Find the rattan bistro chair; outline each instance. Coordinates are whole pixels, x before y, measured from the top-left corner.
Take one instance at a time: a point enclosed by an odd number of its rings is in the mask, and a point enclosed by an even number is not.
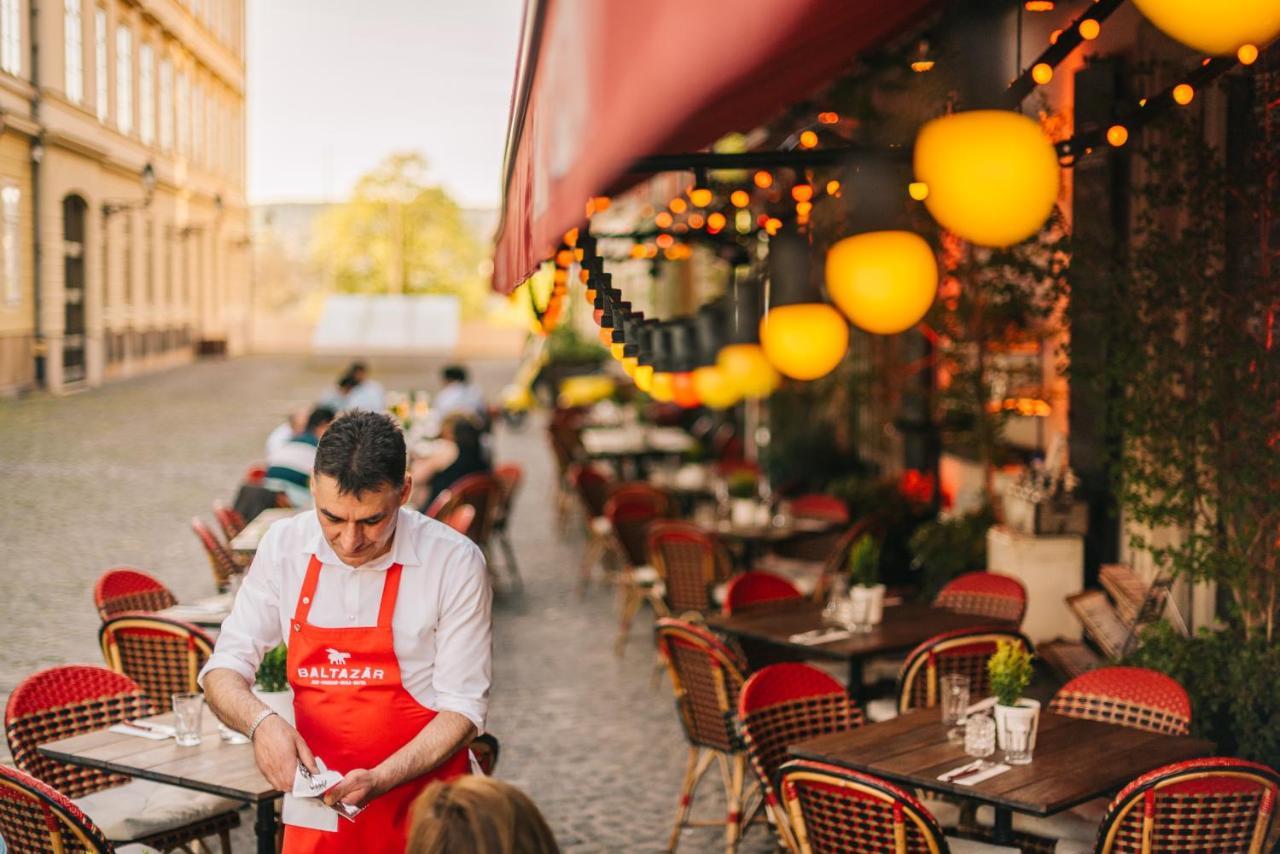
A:
[[[125,675],[94,666],[72,665],[44,669],[24,679],[9,698],[5,713],[5,730],[10,751],[18,768],[57,790],[58,797],[75,798],[75,806],[89,816],[93,825],[114,844],[143,843],[164,850],[185,846],[197,839],[218,835],[224,854],[230,850],[229,831],[240,824],[236,802],[201,793],[62,762],[41,755],[37,749],[40,744],[93,731],[155,712],[156,708],[137,683]],[[33,794],[26,809],[6,812],[5,782],[17,786],[16,782],[0,780],[0,834],[9,840],[12,851],[58,850],[56,843],[36,844],[31,834],[16,827],[24,821],[18,813],[31,817],[29,807],[39,806],[47,835],[57,830],[54,824],[44,824],[50,814]],[[64,850],[82,850],[67,845],[72,840],[62,839]],[[14,847],[20,840],[31,847]]]
[[[980,698],[989,695],[989,681],[986,664],[991,655],[995,653],[998,641],[1012,641],[1020,644],[1030,652],[1033,648],[1031,642],[1018,632],[1006,629],[977,627],[946,632],[935,636],[916,647],[907,657],[899,676],[898,685],[898,712],[903,713],[913,709],[934,707],[938,703],[940,677],[949,674],[962,674],[969,679],[971,696]]]
[[[650,563],[648,529],[652,523],[669,515],[672,504],[667,494],[645,483],[628,483],[617,487],[606,504],[605,517],[609,520],[616,550],[621,557],[623,565],[617,576],[621,606],[619,628],[614,651],[620,655],[624,652],[632,622],[647,599],[657,615],[666,615],[666,607],[658,592],[660,578],[657,571]]]
[[[680,615],[691,614],[703,616],[716,610],[713,591],[716,585],[726,580],[732,572],[731,558],[719,539],[692,523],[676,520],[661,519],[651,523],[648,528],[648,556],[661,581],[658,591],[669,613]]]
[[[799,589],[787,578],[763,570],[755,570],[738,574],[730,580],[726,590],[723,610],[726,615],[738,614],[766,610],[774,610],[791,607],[805,598]]]
[[[677,710],[689,745],[689,753],[674,827],[668,848],[674,852],[678,846],[682,830],[687,827],[724,826],[727,851],[735,851],[743,829],[757,813],[759,804],[749,811],[744,811],[744,802],[749,800],[754,784],[747,791],[746,756],[735,731],[734,717],[745,676],[745,665],[735,653],[704,628],[680,619],[662,618],[657,621],[656,635],[659,650],[667,664],[675,694]],[[713,760],[720,763],[728,812],[723,819],[710,821],[691,821],[689,817],[696,787]]]
[[[10,851],[26,854],[65,854],[87,852],[94,854],[109,854],[116,850],[103,833],[69,798],[38,779],[15,768],[0,765],[0,839],[5,840]]]
[[[953,579],[940,590],[933,602],[934,606],[959,613],[985,617],[1020,625],[1025,614],[1027,603],[1027,591],[1021,582],[1015,578],[997,573],[978,571],[964,574]]]
[[[233,575],[243,572],[246,568],[234,555],[227,546],[222,543],[205,523],[197,517],[193,517],[190,524],[207,555],[217,591],[224,592],[230,589],[230,580]]]
[[[1171,764],[1148,773],[1132,782],[1113,800],[1098,830],[1096,850],[1099,854],[1150,854],[1154,852],[1212,852],[1216,854],[1262,854],[1274,819],[1280,776],[1268,766],[1233,758],[1202,758]]]
[[[795,845],[777,785],[779,769],[788,758],[788,748],[799,742],[822,735],[848,731],[862,725],[864,721],[862,711],[839,682],[822,671],[802,663],[783,663],[769,666],[753,674],[744,685],[739,698],[737,710],[742,737],[783,848],[794,851]]]
[[[93,587],[94,602],[100,616],[104,620],[126,611],[157,611],[177,605],[177,598],[161,581],[146,573],[130,567],[117,567],[104,571]]]
[[[126,613],[104,621],[99,634],[100,644],[107,666],[112,670],[129,676],[137,682],[160,709],[168,709],[173,694],[199,691],[196,676],[213,651],[213,640],[197,627],[184,622],[136,613]]]
[[[1143,668],[1117,666],[1097,669],[1072,679],[1057,692],[1048,705],[1049,710],[1066,716],[1117,724],[1133,728],[1171,735],[1189,735],[1192,719],[1191,703],[1186,690],[1175,680],[1165,674]]]
[[[503,553],[504,560],[513,578],[519,578],[517,559],[510,538],[510,524],[515,498],[518,493],[524,477],[523,467],[515,463],[506,463],[494,467],[494,474],[501,489],[493,529],[493,535]]]
[[[575,465],[569,467],[566,477],[580,505],[586,525],[587,543],[580,568],[578,591],[580,595],[584,594],[593,569],[615,546],[611,524],[605,513],[605,507],[613,490],[613,481],[596,467],[589,465]]]
[[[439,520],[464,536],[468,536],[476,515],[474,506],[464,504],[457,507],[446,518]]]
[[[247,521],[241,513],[219,501],[213,501],[212,510],[214,517],[222,531],[224,537],[229,543],[246,527]]]

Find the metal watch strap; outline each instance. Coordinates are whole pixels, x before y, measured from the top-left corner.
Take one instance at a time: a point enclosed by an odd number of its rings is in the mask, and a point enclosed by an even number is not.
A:
[[[269,708],[265,708],[259,712],[253,721],[246,734],[250,741],[252,741],[257,730],[263,721],[273,715],[277,715],[276,711]]]

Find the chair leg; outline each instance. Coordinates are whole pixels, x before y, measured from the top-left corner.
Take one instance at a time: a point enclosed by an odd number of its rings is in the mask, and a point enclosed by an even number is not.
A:
[[[592,534],[588,540],[581,565],[577,592],[580,597],[584,596],[591,579],[592,572],[597,562],[603,558],[603,541],[598,537]]]
[[[504,529],[498,533],[497,537],[499,545],[503,552],[505,568],[512,584],[515,589],[519,589],[523,586],[514,551],[508,532]]]
[[[743,788],[745,775],[745,755],[739,752],[731,755],[718,754],[725,790],[726,807],[725,836],[726,854],[735,854],[741,834]]]
[[[644,601],[644,595],[630,579],[621,581],[622,600],[622,611],[620,617],[619,632],[615,646],[615,653],[619,656],[623,655],[633,621]]]
[[[231,844],[230,831],[226,829],[219,832],[219,839],[221,851],[221,854],[231,854],[232,849]]]
[[[681,833],[688,820],[692,805],[694,790],[709,766],[714,754],[708,750],[691,746],[681,790],[675,825],[669,842],[668,851],[673,852],[677,849]]]

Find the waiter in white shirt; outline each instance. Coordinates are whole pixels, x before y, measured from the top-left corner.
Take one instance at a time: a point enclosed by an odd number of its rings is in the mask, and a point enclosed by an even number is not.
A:
[[[467,773],[468,742],[483,730],[491,677],[491,592],[483,558],[476,545],[448,527],[402,506],[410,491],[404,439],[399,427],[385,414],[357,410],[335,420],[318,445],[312,481],[316,510],[273,525],[263,540],[200,680],[210,706],[224,723],[251,736],[258,767],[274,787],[291,792],[299,763],[317,772],[316,756],[345,777],[323,799],[368,807],[352,822],[323,807],[293,813],[307,817],[293,823],[286,809],[285,853],[403,851],[411,802],[428,782]],[[288,646],[288,677],[294,693],[295,728],[260,701],[250,690],[263,654],[283,640]]]

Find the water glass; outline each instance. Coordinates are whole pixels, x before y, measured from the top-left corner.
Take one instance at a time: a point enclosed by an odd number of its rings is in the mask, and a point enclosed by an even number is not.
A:
[[[218,726],[219,735],[223,741],[232,744],[246,744],[250,741],[247,736],[219,721]]]
[[[940,678],[939,683],[941,696],[942,720],[943,724],[948,727],[955,727],[964,723],[970,695],[969,677],[961,674],[946,674]]]
[[[994,753],[996,746],[996,726],[991,717],[981,714],[976,714],[967,717],[964,727],[964,748],[967,755],[983,760]]]
[[[174,693],[172,697],[172,704],[175,717],[176,743],[181,746],[194,746],[201,744],[201,715],[205,697],[200,693]]]
[[[1022,765],[1031,763],[1034,744],[1034,730],[1030,727],[1016,727],[1006,723],[1002,734],[1004,745],[1004,762],[1013,765]]]

